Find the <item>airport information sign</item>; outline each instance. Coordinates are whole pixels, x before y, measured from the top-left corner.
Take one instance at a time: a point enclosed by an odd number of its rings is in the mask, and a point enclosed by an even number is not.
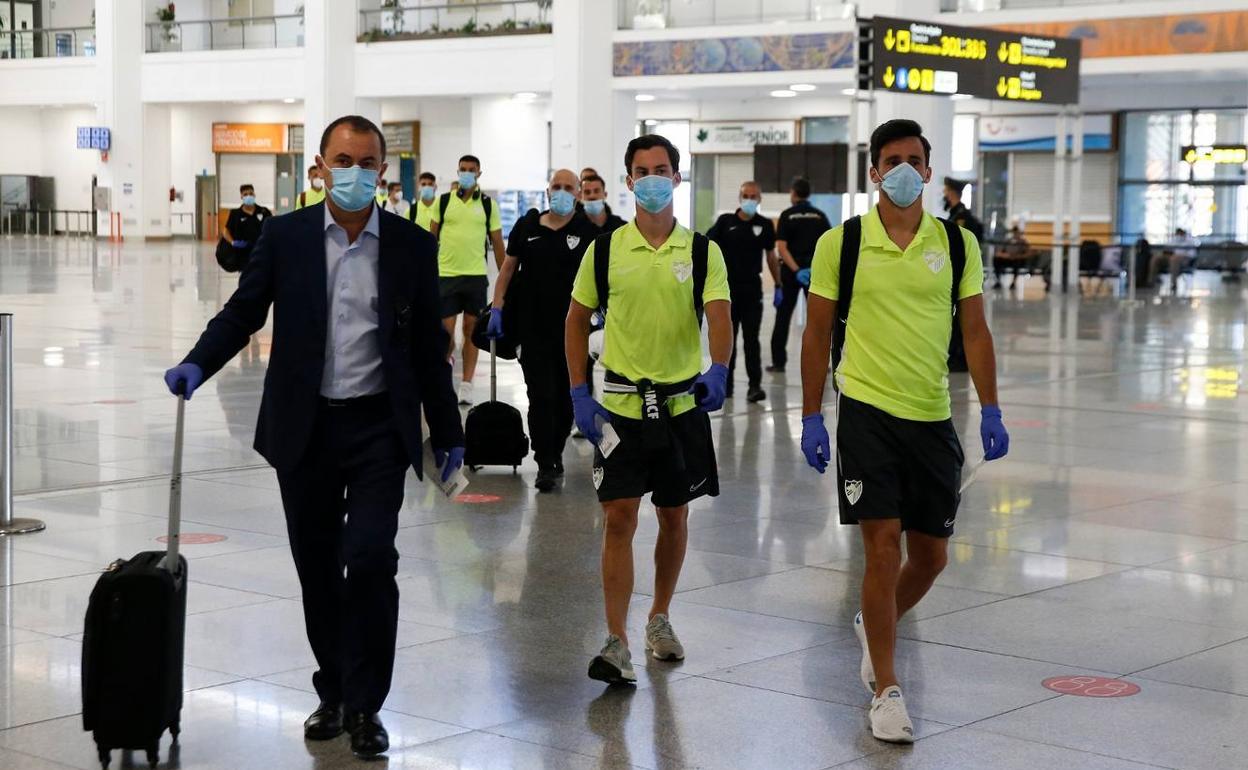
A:
[[[1044,37],[985,28],[959,27],[943,24],[876,16],[873,20],[872,65],[875,88],[886,91],[938,95],[962,94],[993,100],[1058,104],[1076,104],[1079,100],[1080,40],[1071,38]]]

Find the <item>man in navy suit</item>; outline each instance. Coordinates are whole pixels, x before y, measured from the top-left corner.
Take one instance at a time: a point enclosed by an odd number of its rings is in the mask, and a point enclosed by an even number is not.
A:
[[[255,446],[277,472],[294,560],[301,583],[306,629],[319,668],[312,680],[322,703],[304,724],[306,739],[333,739],[347,729],[356,756],[371,757],[388,750],[388,736],[377,714],[389,691],[394,660],[398,610],[396,533],[407,467],[422,470],[421,406],[430,427],[431,441],[444,482],[462,465],[464,440],[446,352],[450,343],[441,321],[435,237],[405,219],[379,209],[374,200],[375,181],[386,170],[384,136],[374,123],[356,115],[331,122],[322,135],[317,163],[329,193],[325,202],[267,221],[237,289],[182,363],[164,374],[170,391],[189,399],[199,385],[221,369],[265,323],[270,305],[275,309],[271,357],[261,402]]]

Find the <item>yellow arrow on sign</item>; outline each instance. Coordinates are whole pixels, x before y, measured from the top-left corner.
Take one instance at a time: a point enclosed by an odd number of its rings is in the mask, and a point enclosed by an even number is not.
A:
[[[884,45],[886,49],[890,51],[893,49],[895,40],[893,30],[889,29],[886,33],[884,37]]]
[[[996,91],[999,97],[1004,97],[1008,89],[1006,78],[1003,76],[999,78],[999,81],[996,87]]]
[[[1005,62],[1009,55],[1008,51],[1008,47],[1006,42],[1002,42],[999,48],[998,53],[998,57],[1001,62]]]
[[[887,68],[883,76],[883,82],[886,88],[891,88],[894,84],[896,77],[890,64]]]
[[[1185,155],[1184,161],[1190,164],[1195,162],[1197,155],[1195,149],[1189,149]]]

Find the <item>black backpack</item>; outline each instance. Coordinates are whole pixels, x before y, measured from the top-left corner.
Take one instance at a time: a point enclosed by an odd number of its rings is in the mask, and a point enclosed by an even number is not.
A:
[[[705,235],[694,232],[692,253],[693,303],[693,310],[700,326],[703,319],[703,297],[708,268],[709,239]],[[596,237],[593,245],[594,255],[594,274],[599,303],[599,310],[605,315],[607,311],[609,292],[609,265],[612,233],[607,232]]]
[[[839,366],[842,357],[855,277],[857,268],[862,229],[861,216],[855,216],[845,221],[843,228],[839,275],[839,288],[837,304],[837,318],[833,331],[832,364],[834,373]],[[948,238],[951,264],[953,274],[951,292],[952,313],[956,320],[958,293],[966,262],[965,244],[958,225],[946,219],[938,219],[945,229]],[[834,388],[837,380],[833,377]]]
[[[483,258],[488,254],[489,242],[489,224],[492,211],[492,200],[485,192],[478,191],[482,204],[486,226],[486,234],[483,246],[484,251]],[[439,196],[438,237],[439,242],[447,210],[453,193],[448,192]],[[408,212],[414,222],[416,214]],[[416,211],[414,206],[412,212]]]

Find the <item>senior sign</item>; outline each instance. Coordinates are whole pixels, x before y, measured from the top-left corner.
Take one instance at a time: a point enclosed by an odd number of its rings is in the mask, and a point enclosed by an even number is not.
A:
[[[755,145],[791,144],[796,143],[796,123],[792,121],[738,121],[734,122],[695,122],[691,124],[691,152],[695,154],[747,154],[752,153]]]

